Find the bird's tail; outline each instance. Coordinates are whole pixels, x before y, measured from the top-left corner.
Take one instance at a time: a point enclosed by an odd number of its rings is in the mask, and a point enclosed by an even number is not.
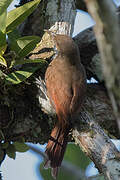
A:
[[[55,179],[57,176],[59,167],[61,166],[61,163],[63,159],[67,144],[68,140],[69,129],[71,128],[64,128],[64,129],[60,127],[59,126],[57,123],[56,125],[52,131],[51,136],[48,142],[45,153],[46,153],[47,157],[45,164],[45,168],[51,167],[52,169],[52,175]]]

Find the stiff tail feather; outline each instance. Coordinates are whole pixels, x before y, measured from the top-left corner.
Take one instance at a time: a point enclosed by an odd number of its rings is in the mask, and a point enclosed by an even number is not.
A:
[[[46,153],[47,157],[44,167],[46,168],[51,167],[52,169],[52,175],[55,179],[57,177],[59,166],[60,168],[63,159],[67,144],[68,140],[69,128],[62,129],[62,128],[57,125],[59,124],[57,124],[52,131],[51,136],[48,142],[45,153]]]

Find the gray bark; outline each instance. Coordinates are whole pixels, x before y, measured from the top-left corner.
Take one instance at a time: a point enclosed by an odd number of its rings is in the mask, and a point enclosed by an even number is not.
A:
[[[116,9],[114,4],[108,0],[98,1],[96,0],[89,1],[85,1],[89,11],[95,20],[96,21],[96,25],[94,26],[94,30],[99,48],[102,61],[102,67],[107,89],[111,100],[114,111],[118,125],[120,131],[120,111],[119,113],[120,105],[120,94],[119,96],[120,88],[120,75],[119,71],[120,67],[120,60],[119,62],[120,56],[120,51],[118,50],[120,39],[120,28],[118,22],[118,16],[116,16]]]

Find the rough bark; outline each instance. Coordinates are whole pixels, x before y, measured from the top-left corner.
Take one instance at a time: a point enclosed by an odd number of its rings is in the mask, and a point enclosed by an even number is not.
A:
[[[26,20],[24,24],[22,24],[20,28],[19,28],[23,35],[37,35],[42,36],[44,32],[44,29],[49,29],[50,27],[54,28],[54,24],[58,22],[58,26],[55,27],[58,28],[53,30],[56,31],[58,33],[63,31],[65,33],[66,29],[67,30],[69,29],[67,27],[63,27],[61,26],[61,22],[65,22],[71,26],[69,30],[70,34],[72,34],[73,30],[74,23],[76,12],[76,10],[74,0],[68,0],[67,2],[64,0],[58,1],[60,0],[53,0],[47,1],[43,0],[40,4],[36,11]],[[62,28],[64,29],[61,29]],[[59,32],[58,31],[59,29]]]
[[[97,81],[102,82],[103,80],[101,65],[99,64],[101,64],[101,60],[99,54],[97,46],[96,41],[93,30],[92,28],[89,28],[83,31],[75,37],[73,38],[77,44],[79,48],[80,53],[81,61],[84,66],[86,70],[87,75],[87,79],[91,80],[89,79],[93,78],[97,80]]]
[[[86,153],[91,159],[95,164],[96,167],[98,168],[99,172],[103,174],[106,180],[117,180],[119,179],[120,171],[119,173],[120,165],[119,161],[117,158],[117,154],[119,154],[115,146],[109,138],[99,126],[100,125],[96,124],[92,118],[89,113],[83,112],[81,118],[81,123],[83,119],[83,125],[78,126],[78,123],[75,130],[73,130],[73,136],[75,139],[76,143],[80,145]],[[84,118],[88,120],[84,122]]]
[[[9,92],[12,96],[6,95],[7,100],[8,98],[9,100],[9,109],[7,105],[1,105],[0,112],[0,125],[2,128],[3,132],[8,140],[13,139],[19,137],[19,135],[23,135],[26,137],[26,141],[38,142],[43,143],[47,142],[49,134],[53,126],[54,122],[52,122],[53,117],[45,115],[42,113],[41,108],[45,113],[53,115],[54,113],[53,109],[50,104],[45,91],[45,86],[41,83],[43,82],[40,78],[35,85],[35,82],[34,84],[29,81],[29,85],[22,85],[15,88],[16,94],[13,92],[12,94],[13,88],[11,88],[11,93],[9,88]],[[102,126],[102,128],[107,129],[108,133],[116,137],[120,137],[117,131],[117,128],[114,115],[112,109],[112,107],[104,88],[97,84],[88,84],[86,99],[84,106],[89,113],[93,116],[94,120]],[[12,117],[12,114],[14,114],[14,117]],[[15,103],[18,102],[20,103]]]
[[[119,96],[120,88],[120,75],[119,71],[120,67],[120,51],[118,50],[120,39],[120,28],[118,22],[118,18],[116,15],[116,9],[112,2],[108,0],[103,1],[91,0],[92,1],[85,0],[86,3],[89,11],[95,20],[96,21],[96,25],[94,26],[94,30],[99,48],[102,61],[102,67],[107,89],[108,89],[109,96],[111,100],[114,111],[118,125],[120,131],[120,111],[119,113],[120,105],[120,94]]]
[[[101,59],[97,46],[97,44],[95,36],[93,29],[94,28],[89,28],[81,32],[75,37],[74,38],[75,42],[78,44],[80,52],[81,60],[86,69],[87,74],[87,78],[90,79],[93,77],[98,81],[101,82],[105,81],[104,80],[103,74],[102,72]],[[120,7],[116,8],[115,7],[116,14],[118,18],[120,25]],[[119,33],[118,38],[120,35]],[[83,2],[82,0],[81,2]]]

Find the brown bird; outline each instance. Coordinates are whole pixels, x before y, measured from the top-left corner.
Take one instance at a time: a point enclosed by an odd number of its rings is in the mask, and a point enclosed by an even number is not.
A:
[[[82,102],[83,102],[86,90],[86,77],[84,68],[82,64],[81,64],[79,51],[77,46],[73,40],[72,39],[72,38],[66,35],[55,35],[54,33],[53,38],[54,42],[56,46],[58,53],[56,57],[49,65],[46,72],[45,77],[46,84],[48,95],[49,98],[51,103],[55,109],[58,119],[58,121],[52,131],[51,136],[48,142],[45,153],[47,154],[47,159],[45,163],[45,167],[50,166],[52,169],[52,175],[55,179],[58,173],[58,170],[61,165],[64,155],[68,140],[68,135],[70,130],[72,126],[71,125],[74,120],[76,116],[80,111]]]

